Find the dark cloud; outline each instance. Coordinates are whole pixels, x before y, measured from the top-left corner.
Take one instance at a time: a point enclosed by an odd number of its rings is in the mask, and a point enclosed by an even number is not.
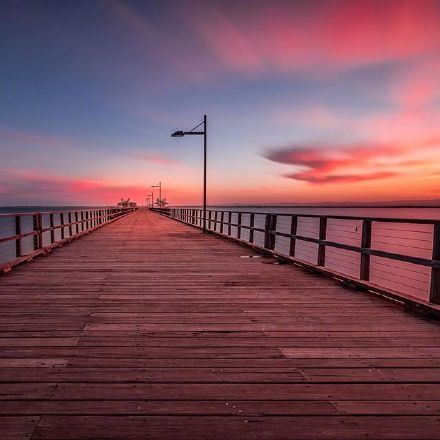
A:
[[[282,148],[275,148],[265,153],[264,157],[274,162],[300,167],[301,170],[285,175],[291,179],[303,181],[313,184],[327,184],[350,183],[382,179],[396,175],[396,171],[388,170],[376,170],[372,163],[377,159],[398,154],[402,150],[398,146],[368,145],[334,146],[304,145],[295,145]],[[367,172],[351,172],[355,169],[364,168]]]

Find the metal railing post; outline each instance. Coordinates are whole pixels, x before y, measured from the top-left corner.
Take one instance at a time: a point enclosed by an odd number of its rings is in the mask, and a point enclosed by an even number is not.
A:
[[[327,218],[325,217],[320,217],[319,232],[319,240],[326,240],[327,230]],[[319,244],[318,247],[318,258],[317,265],[320,266],[325,266],[325,260],[326,246],[323,244]]]
[[[364,252],[371,249],[372,235],[372,222],[369,220],[363,220],[362,225],[361,249],[360,268],[360,279],[365,281],[369,281],[370,277],[370,272],[371,258],[370,254]]]
[[[249,241],[250,243],[254,243],[254,231],[253,229],[255,225],[255,215],[256,214],[252,213],[250,215],[250,220],[249,227],[250,225],[249,234]]]
[[[79,228],[78,217],[78,213],[76,210],[75,215],[75,220],[76,226],[75,224],[76,234],[80,233],[79,232]]]
[[[291,235],[296,235],[297,233],[298,221],[298,217],[296,216],[292,216],[291,219],[291,229],[290,231]],[[290,239],[290,243],[289,254],[291,257],[295,257],[296,249],[296,238],[292,237]]]
[[[33,237],[33,244],[34,250],[38,250],[38,249],[42,248],[42,215],[43,214],[40,213],[33,215],[33,231],[36,233]]]
[[[64,214],[62,213],[60,213],[60,221],[61,229],[60,227],[61,235],[61,239],[63,239],[65,238],[64,223]]]
[[[51,244],[55,243],[55,228],[54,230],[55,224],[54,219],[54,215],[52,212],[49,216],[50,228],[50,238]]]
[[[269,250],[273,250],[275,249],[275,245],[276,239],[274,232],[276,231],[277,220],[277,216],[273,214],[266,214],[265,225],[265,227],[264,248]]]
[[[17,237],[15,242],[16,252],[16,256],[17,258],[22,256],[22,240],[20,236],[21,236],[21,216],[16,214],[15,219],[15,234]]]
[[[432,267],[431,272],[431,279],[430,294],[429,301],[436,304],[440,304],[440,267]],[[434,223],[433,240],[433,245],[432,260],[436,261],[440,261],[440,223]]]

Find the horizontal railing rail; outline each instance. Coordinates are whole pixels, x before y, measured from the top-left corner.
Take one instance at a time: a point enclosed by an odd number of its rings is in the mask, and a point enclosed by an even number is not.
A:
[[[267,213],[235,210],[207,210],[206,224],[209,231],[228,237],[292,262],[314,269],[339,279],[393,298],[399,300],[412,302],[412,296],[419,303],[440,304],[440,219],[415,219],[305,214]],[[203,223],[203,210],[190,208],[154,208],[154,211],[200,228]]]
[[[89,233],[107,224],[134,211],[135,208],[106,207],[93,209],[15,213],[0,214],[0,272],[6,273],[13,267],[25,261],[29,261],[37,255],[43,254],[64,243]]]

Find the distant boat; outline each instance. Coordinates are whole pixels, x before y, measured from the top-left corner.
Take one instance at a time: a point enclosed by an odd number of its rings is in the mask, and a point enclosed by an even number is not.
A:
[[[161,198],[163,199],[157,198],[156,203],[156,204],[159,208],[163,208],[168,204],[169,204],[166,200],[166,198]]]
[[[135,208],[137,207],[137,203],[129,200],[131,199],[129,198],[125,200],[122,197],[121,199],[117,204],[118,207],[123,208]]]

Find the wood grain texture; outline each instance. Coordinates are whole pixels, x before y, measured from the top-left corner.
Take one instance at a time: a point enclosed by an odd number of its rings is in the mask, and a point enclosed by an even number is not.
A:
[[[318,439],[438,439],[440,430],[440,324],[406,312],[377,298],[346,289],[333,282],[266,257],[247,258],[253,251],[151,212],[141,210],[11,272],[0,279],[0,430],[2,439]]]

